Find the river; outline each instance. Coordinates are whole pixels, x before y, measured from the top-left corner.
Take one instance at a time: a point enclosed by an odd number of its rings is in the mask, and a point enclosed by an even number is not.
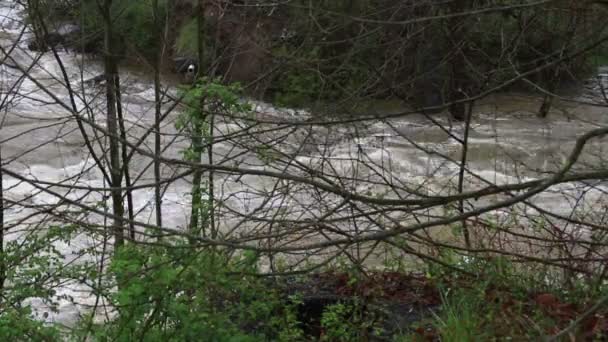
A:
[[[445,113],[434,115],[431,120],[421,114],[391,115],[391,109],[382,109],[385,120],[370,120],[354,124],[312,125],[318,117],[307,112],[276,108],[262,102],[254,102],[255,118],[268,122],[261,124],[242,119],[225,118],[217,120],[216,137],[235,135],[239,137],[220,139],[213,149],[215,164],[306,177],[312,169],[329,176],[349,176],[344,186],[355,193],[385,198],[412,196],[405,189],[415,189],[428,197],[454,193],[459,171],[461,144],[456,140],[464,135],[462,123],[450,123]],[[2,0],[0,4],[0,44],[8,50],[23,31],[24,35],[6,63],[1,66],[2,97],[11,101],[4,103],[0,117],[0,144],[3,168],[32,180],[24,181],[5,174],[2,183],[6,202],[5,219],[8,240],[24,238],[23,228],[57,220],[47,215],[47,209],[72,214],[81,222],[104,223],[103,215],[71,213],[79,207],[63,201],[49,190],[79,204],[95,206],[103,201],[108,192],[97,190],[106,186],[101,172],[92,159],[72,112],[60,103],[71,105],[59,64],[52,53],[34,54],[26,48],[32,33],[25,32],[19,6],[12,1]],[[476,103],[468,144],[468,173],[464,187],[469,191],[493,184],[512,184],[538,179],[561,168],[579,136],[593,129],[608,126],[608,110],[596,83],[590,82],[588,87],[575,89],[566,100],[558,100],[547,119],[535,116],[542,100],[536,95],[506,93],[489,96]],[[270,229],[263,219],[302,221],[321,216],[332,210],[331,217],[338,217],[353,209],[337,209],[343,199],[334,193],[317,192],[310,185],[249,173],[245,175],[218,173],[215,182],[217,201],[223,205],[218,211],[222,232],[234,231],[245,239],[254,233]],[[607,181],[555,185],[531,200],[538,207],[559,215],[579,217],[601,211],[607,204]],[[59,56],[78,97],[75,102],[80,116],[105,127],[103,88],[84,85],[82,81],[103,73],[102,64],[93,57],[59,50]],[[136,140],[154,124],[154,96],[152,79],[145,71],[123,68],[121,74],[126,127],[130,142]],[[69,325],[76,323],[84,307],[93,305],[95,300],[86,284],[70,283],[57,287],[58,308],[53,312],[42,300],[28,299],[39,318]],[[188,223],[190,200],[189,176],[170,182],[163,195],[163,227],[182,230]],[[82,254],[81,250],[100,246],[99,236],[80,232],[69,244],[57,243],[67,262],[101,262],[102,254]],[[575,171],[607,170],[608,137],[591,140],[575,167]],[[175,128],[177,109],[162,122],[164,158],[182,159],[182,152],[188,145],[187,137]],[[154,188],[133,190],[133,202],[137,221],[154,224]],[[153,183],[151,158],[138,152],[129,165],[136,185]],[[164,163],[162,172],[165,179],[184,171],[185,167]],[[104,145],[89,125],[85,129],[99,154]],[[325,240],[302,233],[291,245]],[[374,231],[375,220],[362,218],[359,229]],[[390,217],[407,223],[415,219],[396,210]],[[471,203],[471,207],[486,205],[501,198],[490,197]],[[514,210],[536,211],[528,206],[492,211],[496,215]],[[142,150],[153,151],[153,139],[150,135],[141,146]],[[177,96],[175,84],[167,81],[167,93]],[[601,69],[599,78],[608,86],[607,70]],[[47,187],[45,182],[69,185],[72,189],[57,186]],[[31,77],[24,77],[23,71],[10,66],[18,63]],[[594,218],[596,224],[606,225],[606,217]],[[265,151],[260,151],[258,146],[271,146]],[[336,228],[344,228],[345,223],[335,223]],[[396,114],[406,107],[392,108]],[[162,106],[170,109],[171,100]],[[284,122],[297,123],[295,127]]]

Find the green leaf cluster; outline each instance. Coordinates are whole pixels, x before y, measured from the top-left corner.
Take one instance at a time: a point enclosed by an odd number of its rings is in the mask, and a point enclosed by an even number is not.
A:
[[[94,335],[96,340],[130,341],[134,340],[157,341],[194,341],[203,338],[207,341],[258,341],[275,340],[290,341],[299,339],[302,333],[297,327],[293,305],[275,291],[267,287],[263,280],[254,276],[258,261],[258,255],[252,252],[236,255],[217,249],[200,250],[192,248],[188,241],[173,241],[172,246],[156,247],[129,245],[121,249],[112,261],[111,270],[116,277],[117,291],[110,297],[119,313],[116,319],[102,326],[98,326]]]
[[[56,293],[54,289],[59,283],[73,276],[73,267],[64,265],[64,257],[56,246],[61,243],[69,243],[77,229],[77,226],[53,226],[40,231],[31,231],[17,239],[6,242],[3,251],[0,255],[0,262],[5,270],[0,299],[0,340],[5,341],[11,340],[22,341],[58,341],[61,333],[57,326],[48,325],[35,319],[28,300],[33,299],[41,300],[53,311],[57,310]]]

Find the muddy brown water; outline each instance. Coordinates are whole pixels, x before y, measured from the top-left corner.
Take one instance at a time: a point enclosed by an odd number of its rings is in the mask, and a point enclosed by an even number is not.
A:
[[[608,126],[608,107],[579,103],[600,100],[597,89],[577,91],[571,99],[557,101],[546,120],[535,116],[542,100],[539,96],[523,94],[494,94],[476,103],[469,141],[468,166],[475,176],[467,176],[466,189],[471,190],[487,186],[486,182],[501,184],[537,179],[560,168],[580,136],[592,129]],[[82,204],[94,205],[103,199],[104,194],[98,191],[88,191],[85,187],[102,187],[106,185],[84,144],[84,139],[71,113],[57,104],[53,96],[69,105],[68,94],[61,80],[61,70],[51,54],[43,55],[29,73],[49,90],[48,94],[17,70],[3,66],[1,74],[3,97],[12,89],[13,96],[0,115],[0,145],[4,167],[23,176],[45,182],[65,182],[85,188],[70,191],[60,188],[52,189]],[[459,160],[461,146],[442,129],[419,113],[353,126],[303,128],[287,136],[277,148],[281,153],[294,155],[297,162],[312,168],[331,167],[338,174],[359,176],[356,161],[366,160],[382,170],[385,179],[414,186],[425,185],[421,190],[431,196],[453,192],[459,166],[448,159]],[[266,203],[264,197],[277,183],[270,178],[252,175],[219,175],[216,179],[217,196],[232,216],[222,222],[222,229],[228,231],[238,223],[249,229],[260,229],[243,224],[241,215],[255,214],[260,207],[275,213],[282,208],[304,208],[318,200],[304,192],[293,191]],[[154,123],[154,95],[149,73],[140,68],[122,69],[121,79],[124,85],[123,103],[129,139],[135,140]],[[80,91],[76,103],[83,118],[105,127],[102,90],[83,86],[81,81],[101,74],[103,66],[92,57],[59,52],[72,86]],[[583,190],[572,185],[559,185],[535,197],[532,202],[544,209],[564,215],[601,208],[607,197],[608,183],[604,182]],[[6,174],[3,179],[4,199],[25,204],[12,206],[5,212],[5,225],[23,227],[21,219],[60,201],[56,197]],[[163,198],[164,226],[182,230],[188,223],[190,185],[188,179],[180,179],[168,186]],[[58,294],[74,297],[74,301],[60,300],[59,311],[48,315],[47,320],[70,324],[75,323],[84,305],[90,305],[95,301],[86,285],[69,284],[58,290]],[[215,159],[231,166],[235,160],[249,168],[281,170],[278,166],[268,165],[255,153],[243,153],[243,148],[227,142],[220,142],[214,149]],[[19,8],[13,1],[0,1],[0,44],[7,48],[23,28]],[[180,159],[189,141],[174,128],[178,113],[172,113],[162,125],[164,157]],[[575,170],[605,170],[607,166],[608,137],[591,140]],[[133,191],[137,220],[154,223],[153,188]],[[262,118],[304,120],[311,115],[305,111],[279,109],[263,103],[255,103],[258,114]],[[57,246],[71,261],[81,249],[100,244],[95,238],[81,233],[69,245],[61,244]],[[144,156],[135,156],[131,164],[131,173],[140,174],[139,185],[153,181],[150,159]],[[12,54],[13,61],[26,69],[33,60],[24,40]],[[463,135],[462,124],[450,122],[444,112],[432,117],[458,137]],[[223,120],[218,123],[217,134],[230,133],[242,128],[242,122]],[[382,112],[400,111],[406,109],[391,103],[377,105],[374,110]],[[38,315],[50,311],[43,302],[34,298],[29,301]],[[102,151],[95,131],[87,125],[86,131],[94,143],[96,152]],[[383,186],[372,187],[366,182],[359,191],[383,192]],[[165,164],[162,177],[172,177],[177,168]],[[98,215],[92,215],[86,219],[97,224],[104,220]],[[154,141],[149,137],[142,146],[150,151]],[[82,260],[97,262],[97,256],[84,256]],[[498,199],[488,198],[475,205],[483,205]],[[9,239],[19,239],[19,234],[9,234]],[[369,258],[380,264],[382,257]],[[85,102],[94,110],[87,112]],[[447,241],[453,237],[446,233]]]

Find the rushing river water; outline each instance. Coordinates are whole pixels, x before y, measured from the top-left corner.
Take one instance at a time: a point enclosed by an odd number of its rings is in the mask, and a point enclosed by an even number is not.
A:
[[[328,169],[337,174],[350,175],[383,170],[362,184],[352,184],[357,193],[381,193],[387,184],[397,183],[420,187],[427,195],[437,195],[452,191],[447,185],[455,183],[459,170],[457,162],[461,154],[461,144],[452,136],[463,137],[463,124],[448,122],[445,113],[434,116],[435,124],[423,115],[415,114],[348,125],[317,127],[303,125],[298,129],[259,133],[258,142],[245,139],[219,141],[214,147],[215,162],[225,165],[237,165],[258,170],[287,170],[294,166],[277,165],[270,167],[258,153],[250,153],[245,146],[278,139],[275,151],[293,157],[292,161],[302,169]],[[19,6],[7,0],[0,2],[0,43],[5,51],[19,41],[2,67],[1,78],[3,97],[12,99],[3,105],[0,117],[0,139],[3,168],[39,182],[62,183],[79,187],[69,190],[57,186],[51,189],[69,199],[87,205],[99,203],[108,193],[89,189],[106,187],[102,174],[93,161],[72,113],[57,102],[70,103],[60,66],[52,53],[36,54],[26,50],[31,34],[24,29]],[[469,139],[468,169],[477,176],[467,176],[466,188],[470,190],[486,186],[485,181],[495,184],[505,184],[537,179],[561,167],[575,144],[576,138],[592,129],[608,126],[608,108],[581,103],[601,100],[597,84],[591,83],[587,88],[577,90],[571,101],[557,101],[547,120],[535,117],[541,99],[535,95],[509,94],[493,95],[476,104]],[[217,195],[226,209],[221,229],[228,230],[242,223],[244,215],[283,207],[306,208],[319,199],[295,187],[289,188],[290,195],[273,196],[277,183],[268,177],[250,174],[242,176],[217,174],[216,183]],[[4,174],[3,187],[8,206],[5,213],[5,225],[16,232],[8,234],[8,240],[20,238],[19,227],[42,222],[44,209],[60,204],[60,198],[27,182]],[[122,70],[124,117],[129,139],[136,141],[154,123],[154,99],[153,84],[146,72]],[[82,85],[82,81],[101,74],[103,66],[93,57],[58,51],[73,88],[77,90],[76,106],[81,115],[103,127],[106,123],[103,114],[104,99],[102,89]],[[570,183],[553,187],[532,199],[536,206],[567,217],[575,208],[584,212],[605,204],[607,183],[595,182],[593,189]],[[191,184],[183,177],[166,187],[163,197],[163,226],[182,230],[188,222]],[[78,319],[82,305],[92,305],[94,299],[85,285],[69,284],[59,288],[57,296],[66,295],[56,312],[48,316],[48,320],[71,324]],[[188,146],[187,138],[175,129],[176,110],[162,123],[164,158],[182,159],[181,151]],[[608,138],[590,141],[575,170],[606,170]],[[137,221],[154,223],[154,188],[145,188],[132,192]],[[262,103],[256,103],[257,117],[270,121],[287,119],[301,123],[315,118],[304,111],[280,110]],[[100,242],[86,234],[80,234],[68,245],[58,244],[68,263],[73,259],[98,261],[99,256],[82,256],[77,252]],[[145,184],[154,181],[150,158],[136,154],[130,165],[131,174],[140,177],[135,184]],[[216,129],[218,137],[244,131],[247,125],[237,120],[220,120]],[[166,164],[163,168],[163,177],[168,178],[179,172],[181,168]],[[101,148],[94,130],[87,126],[86,131],[93,139],[97,153]],[[43,303],[34,299],[30,301],[40,314],[47,311]],[[88,215],[85,220],[94,223],[103,222],[103,215]],[[152,152],[153,141],[150,135],[141,148]],[[305,219],[309,216],[292,213],[291,219]],[[323,208],[313,208],[309,211],[323,214]],[[27,70],[32,79],[24,76],[23,70]],[[169,93],[175,95],[176,89],[168,89]],[[365,171],[360,164],[369,165]],[[92,109],[86,112],[85,103]]]

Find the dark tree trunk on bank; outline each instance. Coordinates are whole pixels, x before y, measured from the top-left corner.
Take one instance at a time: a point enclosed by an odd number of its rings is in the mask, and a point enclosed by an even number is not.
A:
[[[106,80],[107,126],[109,143],[111,186],[113,189],[111,191],[113,213],[114,217],[113,230],[115,241],[115,251],[124,244],[124,210],[122,192],[120,189],[123,175],[120,158],[121,151],[119,141],[119,126],[117,114],[116,81],[118,74],[118,70],[114,54],[113,46],[114,42],[111,12],[112,0],[106,0],[103,5],[104,33],[104,64]]]
[[[545,95],[542,103],[538,113],[538,116],[542,118],[546,118],[552,106],[552,104],[554,97],[549,95]]]
[[[4,254],[4,234],[5,236],[4,227],[4,200],[3,191],[4,193],[3,184],[3,173],[1,168],[0,169],[0,303],[2,303],[1,299],[3,296],[6,274],[6,257]],[[2,156],[1,152],[2,146],[0,146],[0,167],[2,164]]]
[[[450,80],[448,92],[448,100],[451,104],[449,108],[450,113],[455,120],[460,121],[465,121],[467,113],[465,100],[467,96],[466,91],[469,85],[469,77],[467,72],[466,59],[466,28],[465,17],[456,17],[448,20],[448,25],[447,29],[450,49],[453,55],[449,65],[449,78]],[[467,0],[455,0],[449,3],[449,14],[461,13],[467,10]]]
[[[156,36],[158,39],[157,52],[154,63],[154,82],[155,104],[154,141],[155,139],[154,148],[155,157],[154,164],[155,196],[155,209],[156,225],[161,228],[162,225],[162,209],[161,178],[161,163],[160,159],[162,151],[161,146],[161,140],[160,127],[162,112],[162,107],[160,71],[162,61],[164,54],[165,40],[164,29],[161,25],[161,15],[158,0],[153,0],[153,8],[154,20],[156,28]]]
[[[190,223],[190,230],[191,234],[196,235],[202,234],[204,237],[206,234],[205,228],[201,221],[203,218],[200,217],[201,209],[203,205],[202,200],[202,169],[196,168],[193,173],[192,194],[192,203]],[[205,33],[204,0],[198,0],[195,8],[197,13],[198,57],[198,77],[202,76],[203,70],[206,70],[205,57],[204,59],[205,46],[204,41]],[[200,113],[196,113],[201,116],[200,120],[195,120],[192,129],[192,148],[194,152],[194,158],[192,161],[197,164],[200,164],[202,160],[203,144],[202,131],[203,127],[202,122],[202,117],[204,109],[204,95],[201,99]]]

